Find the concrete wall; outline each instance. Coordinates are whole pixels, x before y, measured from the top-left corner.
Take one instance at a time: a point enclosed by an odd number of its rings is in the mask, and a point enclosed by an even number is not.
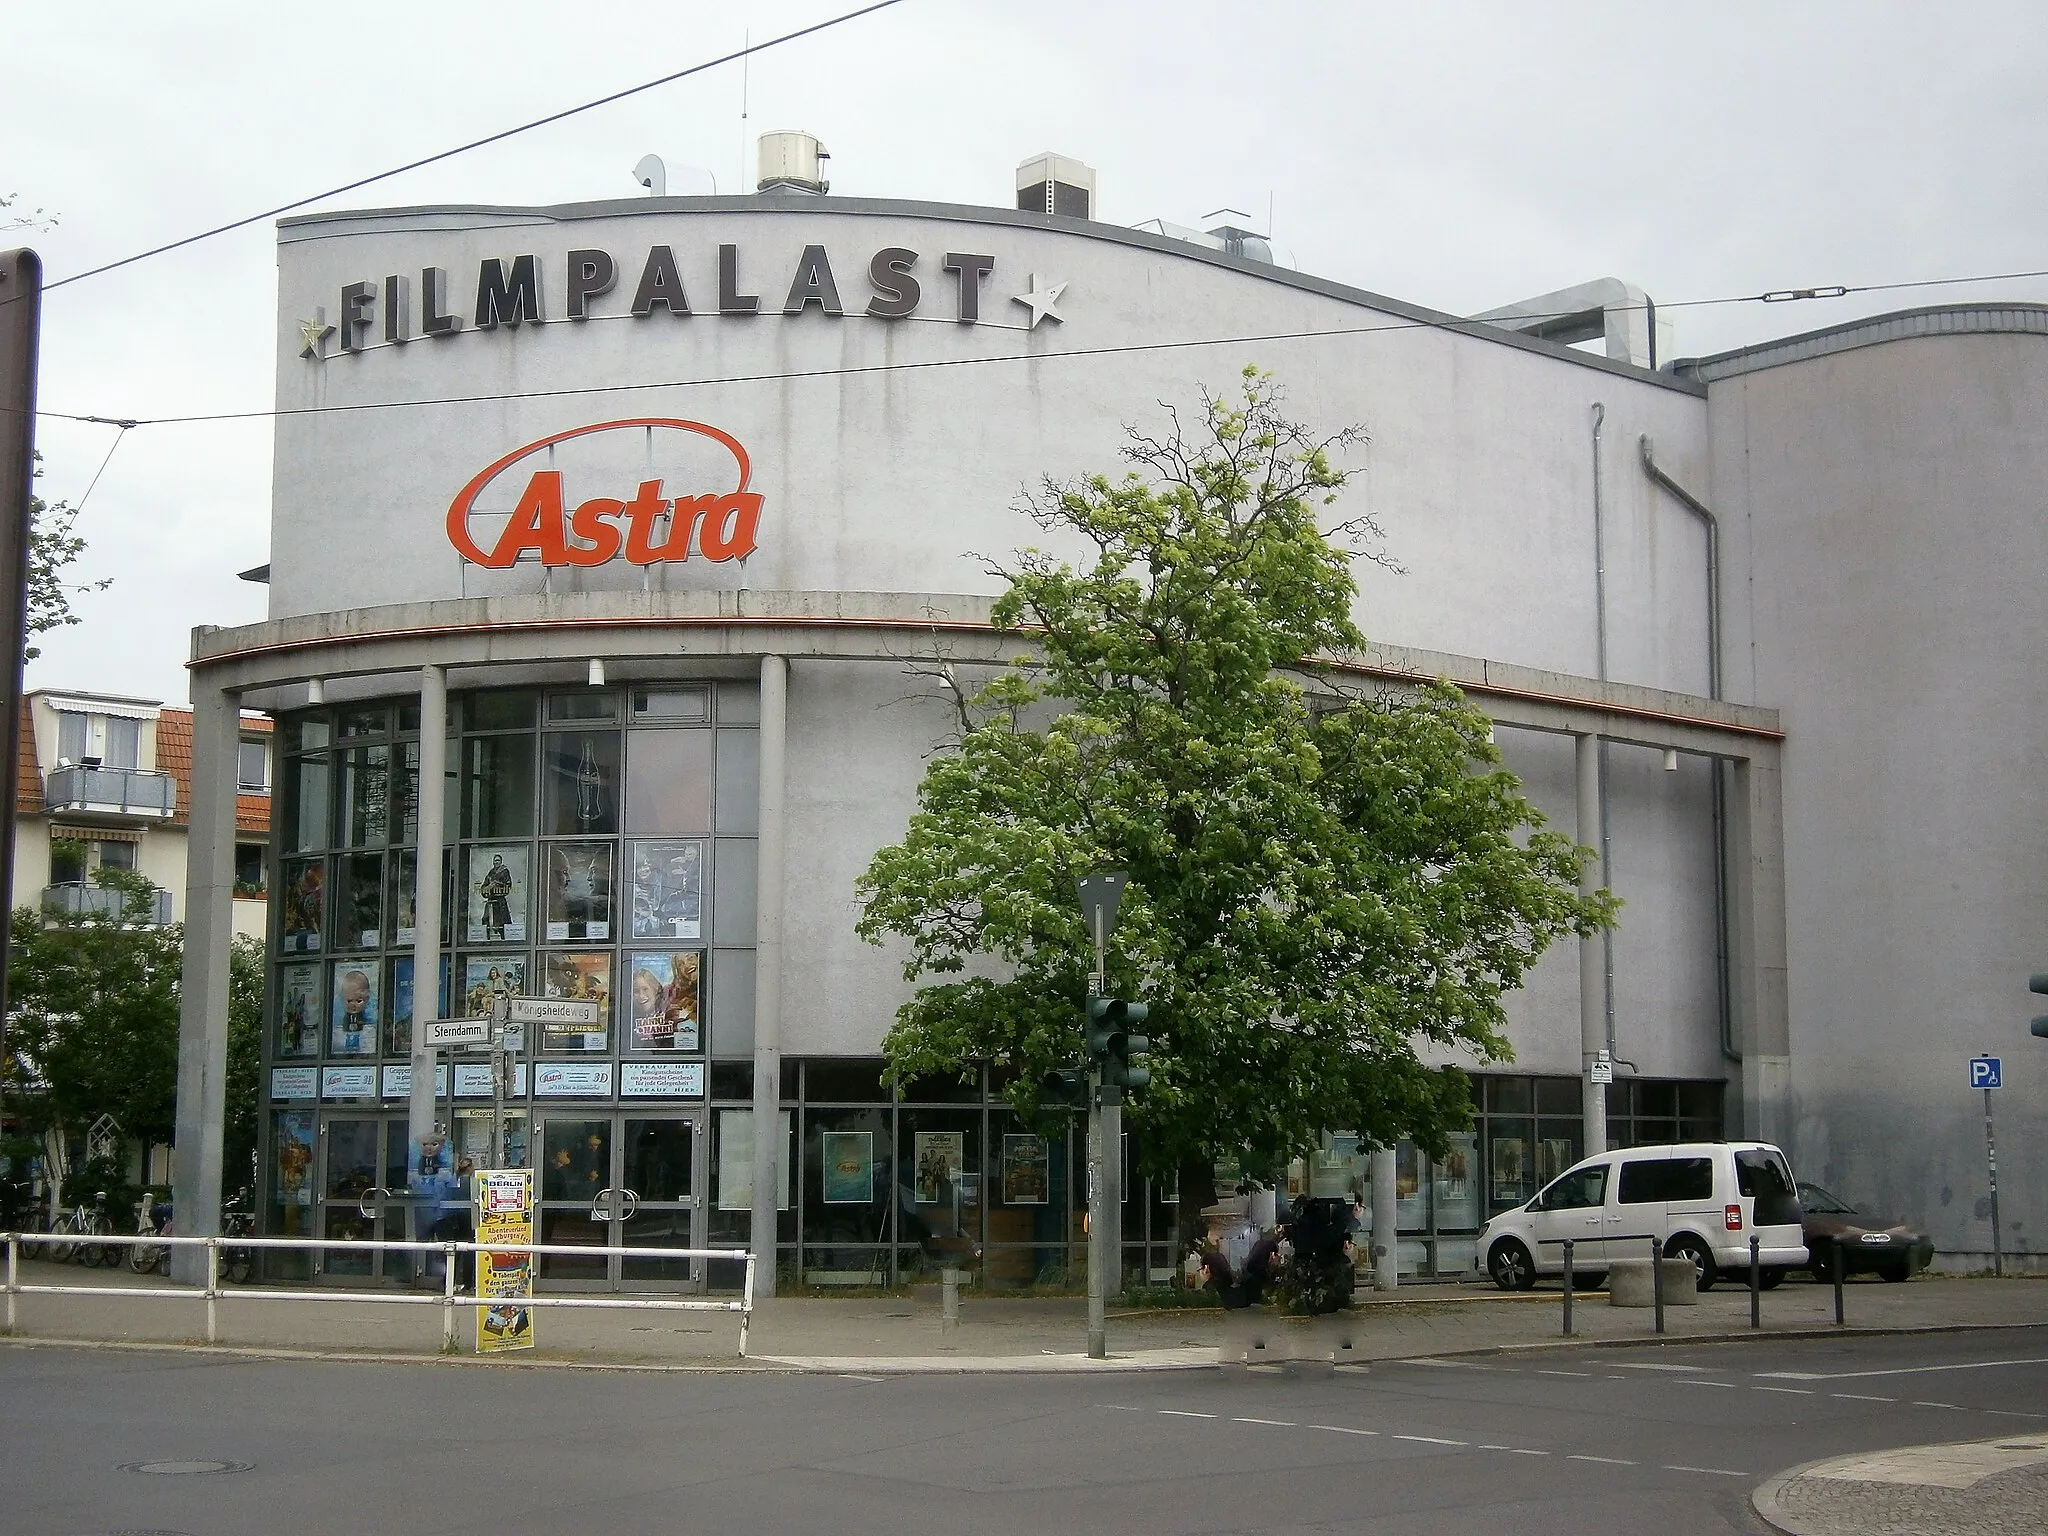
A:
[[[1926,1221],[1957,1264],[1987,1261],[1991,1240],[1981,1095],[1967,1090],[1966,1060],[1981,1051],[2003,1056],[2007,1086],[1997,1097],[2006,1248],[2034,1254],[2048,1246],[2048,1044],[2028,1037],[2028,972],[2048,968],[2048,827],[2039,770],[2048,757],[2048,610],[2037,591],[2048,553],[2041,487],[2048,482],[2048,338],[2018,334],[1930,336],[1862,347],[1726,378],[1712,385],[1713,501],[1728,528],[1741,575],[1731,582],[1731,679],[1782,709],[1796,1169],[1845,1196]]]

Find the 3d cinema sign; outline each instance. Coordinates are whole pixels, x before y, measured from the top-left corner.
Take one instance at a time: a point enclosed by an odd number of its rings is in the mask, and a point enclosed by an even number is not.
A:
[[[549,567],[595,567],[621,557],[635,565],[685,561],[695,556],[713,562],[747,558],[755,550],[764,497],[748,489],[752,469],[747,452],[735,438],[712,426],[679,418],[635,418],[574,428],[527,444],[484,468],[463,487],[449,507],[445,526],[449,541],[465,560],[483,567],[506,569],[527,558]],[[560,445],[617,434],[651,460],[656,441],[695,447],[708,442],[730,456],[737,484],[733,490],[697,488],[670,497],[661,478],[640,479],[629,498],[599,495],[573,503],[565,470],[551,466]],[[486,546],[477,539],[477,524],[488,525],[492,515],[477,505],[486,498],[500,499],[526,474],[508,518]]]
[[[324,308],[302,324],[302,357],[322,358],[325,340],[333,336],[343,353],[454,335],[468,326],[478,330],[618,315],[647,320],[660,310],[677,319],[695,314],[684,272],[695,253],[656,243],[637,259],[624,263],[610,251],[592,248],[568,251],[562,275],[551,275],[535,253],[480,261],[471,305],[464,306],[447,270],[429,266],[420,271],[416,287],[407,273],[350,283],[339,289],[339,324],[328,325]],[[874,253],[866,265],[866,299],[851,299],[867,317],[894,321],[915,315],[925,301],[927,283],[949,294],[951,318],[968,326],[981,321],[997,258],[985,253],[947,252],[934,264],[908,248],[888,247]],[[825,316],[839,318],[848,313],[837,273],[824,245],[805,245],[779,309],[784,316],[800,316],[814,306]],[[762,294],[750,291],[738,245],[716,246],[715,305],[703,309],[726,317],[764,314]],[[1011,298],[1029,310],[1028,330],[1044,319],[1062,320],[1056,306],[1066,283],[1041,286],[1033,273],[1028,292]]]

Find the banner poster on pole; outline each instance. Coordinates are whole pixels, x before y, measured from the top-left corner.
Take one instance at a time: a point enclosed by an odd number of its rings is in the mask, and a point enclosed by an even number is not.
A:
[[[477,1354],[535,1347],[533,1312],[519,1303],[533,1295],[533,1254],[494,1252],[487,1247],[476,1254],[476,1298],[491,1305],[475,1307]],[[533,1177],[531,1169],[479,1170],[473,1175],[477,1216],[476,1241],[480,1244],[530,1245],[533,1241]]]

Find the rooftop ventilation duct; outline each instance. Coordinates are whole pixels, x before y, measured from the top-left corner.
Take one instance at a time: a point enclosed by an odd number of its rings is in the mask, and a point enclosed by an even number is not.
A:
[[[1658,319],[1653,301],[1638,287],[1611,276],[1548,293],[1475,315],[1470,319],[1567,345],[1603,338],[1606,357],[1655,370],[1660,354],[1669,350],[1669,322]]]
[[[822,162],[830,157],[820,140],[810,134],[798,131],[775,131],[762,134],[758,142],[758,192],[791,192],[819,195],[829,192],[829,183],[822,177]]]
[[[1243,259],[1275,265],[1275,259],[1267,236],[1256,232],[1237,221],[1245,221],[1249,217],[1237,209],[1218,209],[1205,217],[1210,220],[1223,219],[1204,231],[1158,219],[1145,221],[1133,227],[1141,231],[1156,233]]]
[[[1021,163],[1016,170],[1016,206],[1020,210],[1085,219],[1093,218],[1096,195],[1096,172],[1084,163],[1048,151]]]

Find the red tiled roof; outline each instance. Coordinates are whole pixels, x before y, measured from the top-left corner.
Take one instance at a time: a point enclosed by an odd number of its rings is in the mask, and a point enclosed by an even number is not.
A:
[[[21,703],[20,740],[17,759],[18,772],[16,815],[40,815],[44,807],[44,795],[33,724],[32,706],[25,697]]]
[[[192,715],[188,709],[164,708],[157,718],[156,769],[172,776],[176,787],[176,807],[171,824],[181,828],[189,827],[192,760]],[[237,796],[236,833],[267,835],[270,827],[271,795],[242,793]],[[268,733],[273,729],[270,720],[242,718],[240,730],[247,734]]]

